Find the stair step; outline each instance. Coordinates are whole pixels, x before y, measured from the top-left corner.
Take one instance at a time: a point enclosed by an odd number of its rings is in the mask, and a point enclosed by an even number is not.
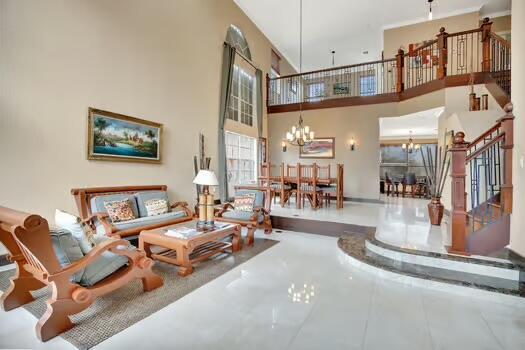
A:
[[[384,270],[414,278],[428,280],[457,286],[477,289],[490,292],[525,298],[525,280],[518,280],[525,275],[525,263],[505,262],[457,256],[445,254],[416,251],[418,255],[428,254],[433,255],[439,260],[450,260],[475,265],[479,272],[483,272],[483,264],[486,268],[486,271],[490,271],[490,275],[483,275],[479,273],[465,272],[458,269],[454,270],[441,267],[422,265],[391,258],[378,254],[367,247],[367,240],[376,242],[374,235],[358,233],[348,233],[341,236],[338,241],[338,246],[347,254],[353,258],[367,265]],[[496,269],[510,270],[501,275],[514,278],[499,278]],[[399,248],[406,254],[409,250]]]

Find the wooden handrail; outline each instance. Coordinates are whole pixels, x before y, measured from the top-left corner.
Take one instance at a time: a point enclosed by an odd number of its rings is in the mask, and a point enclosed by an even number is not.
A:
[[[504,139],[505,135],[505,133],[504,133],[497,134],[499,135],[485,144],[480,148],[466,157],[466,163],[468,163],[482,153],[499,141]],[[470,144],[469,147],[470,149]]]
[[[506,40],[497,34],[493,32],[490,32],[489,34],[493,39],[497,41],[504,46],[510,50],[511,50],[511,43]]]
[[[299,73],[292,74],[288,75],[284,75],[276,78],[272,78],[269,80],[280,80],[294,77],[304,75],[317,73],[329,71],[336,71],[342,69],[351,68],[359,66],[363,66],[382,63],[397,61],[395,57],[386,59],[371,61],[362,63],[346,65],[335,67],[316,70]],[[453,33],[447,33],[448,37],[458,36],[471,33],[479,32],[483,31],[481,27],[479,28]],[[439,39],[434,39],[414,49],[414,51],[423,49],[427,47],[436,43]],[[408,52],[403,54],[408,57]]]
[[[288,75],[281,76],[276,78],[272,78],[269,80],[280,80],[288,78],[310,74],[319,73],[330,71],[335,71],[343,69],[352,68],[360,66],[372,65],[375,64],[391,62],[395,62],[397,58],[390,58],[388,59],[378,60],[355,64],[340,66],[331,68],[327,68],[318,70],[310,71],[301,73],[297,73]]]
[[[482,141],[488,136],[499,129],[501,126],[501,122],[497,122],[496,124],[479,136],[471,142],[469,143],[468,147],[469,149],[472,148]]]

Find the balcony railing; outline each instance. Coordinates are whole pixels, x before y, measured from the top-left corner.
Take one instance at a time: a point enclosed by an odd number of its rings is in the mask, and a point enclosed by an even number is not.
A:
[[[485,73],[490,75],[506,93],[510,96],[510,45],[502,38],[491,32],[491,23],[487,17],[480,27],[472,30],[449,34],[442,27],[436,38],[406,52],[400,49],[395,58],[295,74],[271,79],[267,77],[267,107],[287,106],[350,98],[358,98],[356,103],[367,103],[360,97],[381,96],[387,97],[399,95],[405,90],[412,89],[448,77],[456,77],[453,85],[480,83],[472,80],[477,73]],[[334,102],[329,105],[335,106]]]

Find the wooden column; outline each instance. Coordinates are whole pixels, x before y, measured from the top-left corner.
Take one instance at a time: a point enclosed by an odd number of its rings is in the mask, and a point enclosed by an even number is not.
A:
[[[483,44],[482,49],[482,72],[489,72],[491,68],[491,64],[492,60],[491,58],[490,41],[490,35],[492,23],[487,16],[483,21],[481,27],[481,33],[482,37],[481,40]]]
[[[441,27],[437,36],[437,44],[439,57],[438,58],[437,79],[444,79],[447,75],[448,52],[447,43],[448,33],[446,32],[444,27]]]
[[[302,204],[301,195],[302,197],[301,188],[301,172],[302,172],[300,163],[297,163],[296,171],[297,179],[296,199],[296,205],[297,209],[301,209],[302,208]]]
[[[403,74],[404,76],[404,53],[403,49],[399,49],[397,54],[396,57],[396,68],[397,66],[396,73],[396,91],[397,93],[401,93],[404,89]]]
[[[512,172],[513,160],[513,122],[514,118],[513,111],[513,107],[512,103],[508,103],[504,108],[506,115],[498,120],[501,124],[501,131],[505,133],[504,141],[501,147],[504,151],[504,168],[503,183],[501,186],[501,203],[505,214],[512,214],[513,192]]]
[[[448,252],[454,254],[469,255],[466,251],[466,226],[467,222],[466,201],[465,191],[466,187],[466,162],[468,143],[464,141],[465,134],[459,131],[454,137],[454,142],[453,147],[449,150],[451,153],[451,202],[452,200],[451,227],[452,245],[448,248]]]

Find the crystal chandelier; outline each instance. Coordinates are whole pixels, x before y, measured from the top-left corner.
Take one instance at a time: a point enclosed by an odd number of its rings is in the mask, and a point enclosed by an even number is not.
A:
[[[292,126],[291,131],[286,133],[286,139],[289,144],[292,145],[301,147],[308,144],[312,142],[314,138],[314,132],[310,130],[309,126],[303,126],[302,109],[302,101],[299,105],[299,122],[297,126]],[[302,0],[299,0],[300,13],[299,16],[300,30],[299,32],[300,36],[299,55],[300,57],[299,74],[302,73]]]
[[[314,138],[314,132],[310,130],[309,126],[304,126],[302,117],[300,114],[299,121],[299,125],[291,127],[291,132],[287,132],[286,136],[286,140],[292,145],[299,146],[303,146],[307,144],[311,143]]]
[[[420,144],[415,144],[412,138],[412,131],[409,131],[410,137],[409,135],[408,143],[404,143],[402,144],[402,148],[409,153],[412,153],[414,149],[417,150],[420,148]]]

